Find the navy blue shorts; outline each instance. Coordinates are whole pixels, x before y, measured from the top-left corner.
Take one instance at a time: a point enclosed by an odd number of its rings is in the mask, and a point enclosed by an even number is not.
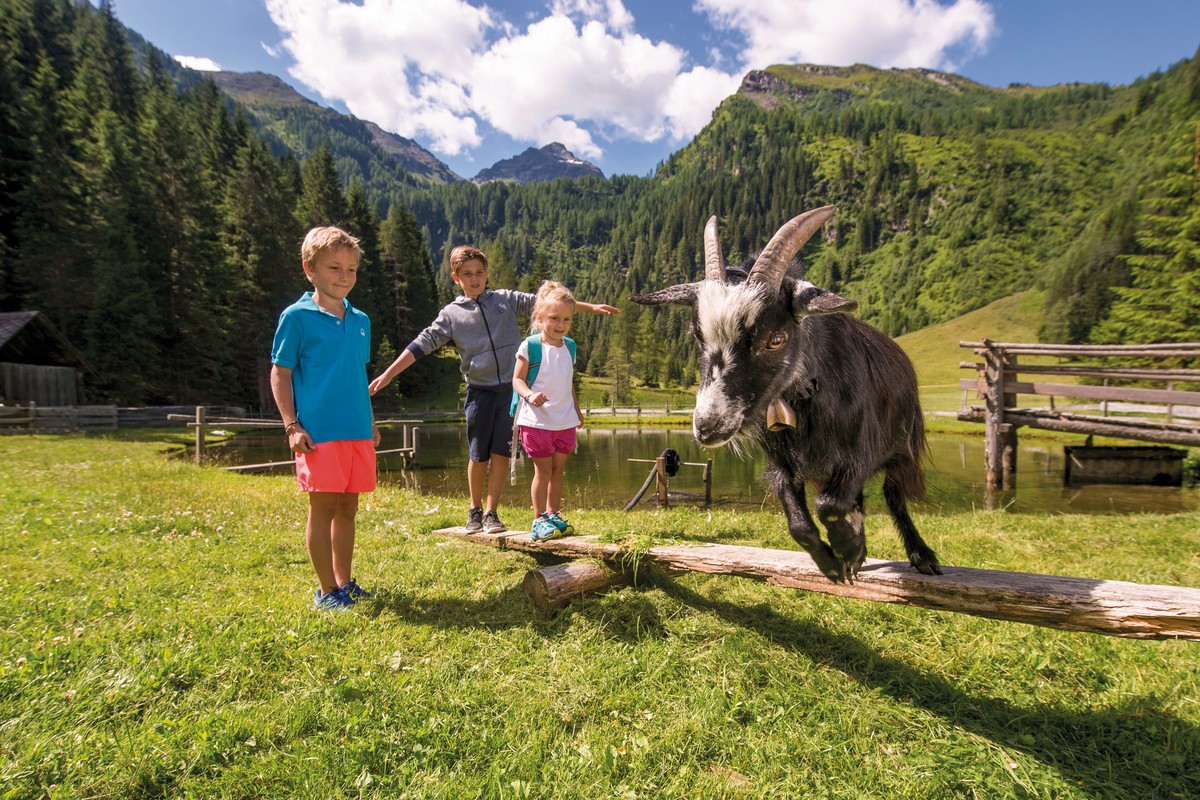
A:
[[[494,455],[510,458],[513,418],[509,413],[512,391],[511,385],[483,388],[468,385],[464,409],[466,418],[468,445],[468,456],[471,461],[486,462]]]

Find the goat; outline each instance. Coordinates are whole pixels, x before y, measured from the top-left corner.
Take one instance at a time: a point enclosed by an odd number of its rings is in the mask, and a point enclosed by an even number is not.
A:
[[[799,250],[833,214],[834,206],[808,211],[784,224],[759,254],[738,267],[727,267],[717,235],[717,216],[710,217],[705,230],[705,280],[629,297],[640,305],[681,304],[693,307],[692,332],[700,347],[700,381],[693,424],[694,438],[704,447],[758,441],[769,456],[766,474],[784,509],[790,535],[808,552],[825,576],[834,582],[852,582],[866,558],[862,487],[875,472],[884,471],[883,494],[913,567],[924,574],[942,574],[936,556],[921,537],[907,510],[907,502],[924,494],[925,433],[914,368],[903,350],[883,333],[850,315],[858,303],[811,284],[791,264]],[[807,506],[805,484],[816,485],[815,509],[830,541],[824,542]]]

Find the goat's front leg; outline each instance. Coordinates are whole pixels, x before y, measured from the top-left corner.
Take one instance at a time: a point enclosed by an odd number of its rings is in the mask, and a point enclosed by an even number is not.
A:
[[[846,582],[847,576],[843,563],[820,537],[819,531],[807,507],[804,481],[778,468],[774,468],[768,473],[783,507],[788,523],[789,533],[796,542],[802,546],[825,576],[835,583]]]
[[[839,476],[832,479],[822,487],[816,498],[816,508],[818,517],[826,529],[831,549],[840,561],[842,570],[851,583],[866,559],[862,483]]]

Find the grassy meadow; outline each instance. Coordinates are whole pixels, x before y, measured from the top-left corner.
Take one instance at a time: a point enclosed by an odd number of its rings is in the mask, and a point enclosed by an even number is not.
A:
[[[123,432],[118,435],[9,436],[0,439],[0,798],[298,797],[459,798],[1192,798],[1200,784],[1200,645],[1075,634],[954,614],[812,595],[729,577],[684,575],[574,603],[551,617],[536,613],[520,589],[535,557],[441,538],[429,531],[461,522],[465,504],[384,486],[361,504],[356,577],[380,596],[345,613],[312,612],[314,580],[303,546],[303,503],[290,477],[234,475],[179,459],[180,434]],[[1200,586],[1200,515],[1104,517],[975,513],[916,520],[945,564]],[[780,517],[772,513],[571,510],[578,529],[790,548]],[[867,526],[872,557],[903,557],[886,517],[871,515]],[[524,487],[511,489],[510,521],[518,518]]]

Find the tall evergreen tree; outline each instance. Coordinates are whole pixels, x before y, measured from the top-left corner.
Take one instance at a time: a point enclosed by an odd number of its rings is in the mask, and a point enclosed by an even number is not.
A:
[[[219,239],[223,258],[234,277],[230,302],[231,328],[235,332],[232,358],[238,370],[238,382],[262,409],[274,407],[269,383],[269,349],[279,313],[306,289],[298,251],[299,231],[292,212],[295,198],[288,190],[281,166],[272,157],[264,141],[245,130],[226,181],[219,209],[221,220]]]
[[[341,189],[337,172],[328,142],[323,142],[302,164],[300,169],[301,185],[295,213],[301,228],[306,231],[313,227],[330,225],[347,226],[350,220],[350,213]]]
[[[402,203],[393,203],[380,231],[381,274],[385,276],[391,306],[381,315],[380,333],[389,337],[399,352],[425,327],[434,319],[438,310],[438,299],[432,283],[432,269],[426,245],[414,217]],[[421,359],[394,380],[395,394],[411,397],[429,382],[436,363],[431,359]],[[386,369],[381,349],[377,366]]]

